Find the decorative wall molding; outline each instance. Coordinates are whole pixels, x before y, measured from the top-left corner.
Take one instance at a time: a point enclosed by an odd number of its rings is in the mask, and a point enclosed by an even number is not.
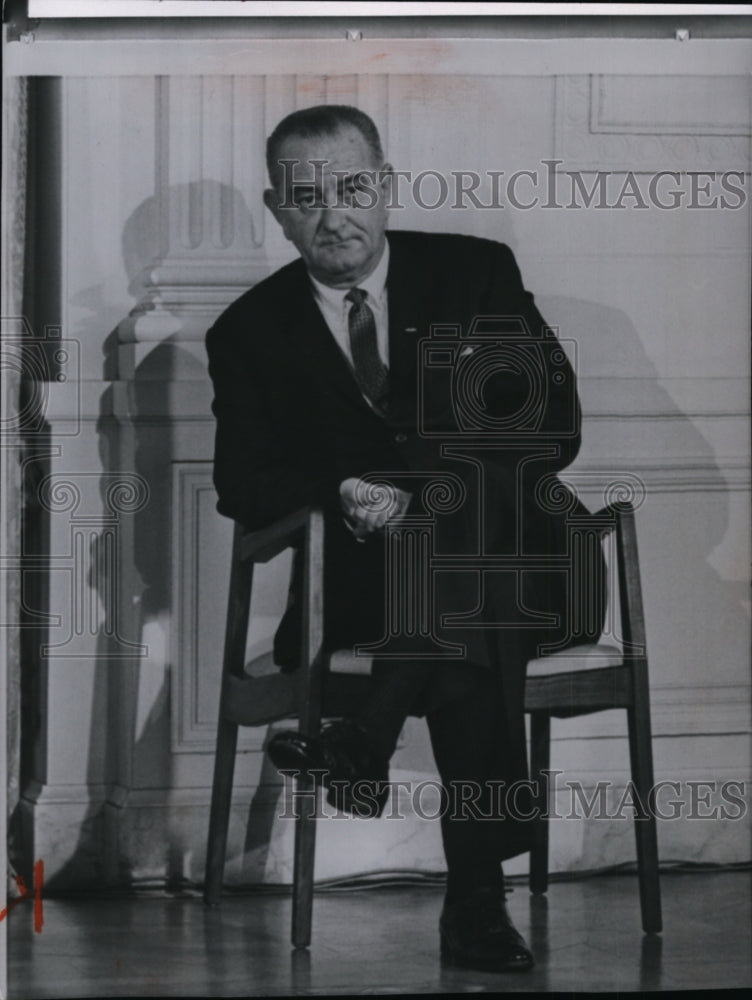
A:
[[[714,77],[712,86],[708,88],[708,77],[687,76],[680,79],[650,76],[639,78],[600,74],[590,76],[591,133],[617,134],[719,136],[751,136],[749,80],[743,77]]]
[[[639,459],[634,456],[625,460],[625,467],[619,468],[618,459],[616,455],[610,464],[578,463],[571,470],[574,475],[582,472],[605,483],[622,475],[626,466],[631,474],[638,477],[644,485],[648,494],[687,493],[694,494],[744,492],[749,491],[751,482],[749,462],[739,461],[682,463],[674,458],[664,461]],[[566,479],[568,470],[560,477]]]
[[[711,735],[716,736],[749,735],[752,731],[752,706],[750,699],[752,692],[750,685],[699,685],[679,687],[672,685],[659,685],[651,682],[651,713],[654,738]],[[616,734],[611,717],[615,713],[595,713],[588,716],[578,717],[575,723],[568,723],[577,734],[554,733],[552,738],[563,741],[626,737],[626,721]]]
[[[675,81],[650,74],[635,80],[615,74],[595,73],[591,75],[560,75],[556,79],[555,120],[555,158],[563,160],[563,170],[661,171],[706,170],[715,171],[748,170],[750,163],[750,94],[748,77],[715,75],[702,78],[705,101],[697,108],[697,78],[688,74],[685,88],[678,88]],[[634,86],[655,90],[654,101],[634,101]],[[726,122],[709,118],[711,108],[729,110]]]
[[[311,101],[326,103],[355,103],[372,116],[385,135],[387,122],[387,78],[384,74],[335,76],[285,73],[269,75],[185,75],[155,78],[156,133],[156,189],[149,215],[160,240],[156,259],[150,262],[144,278],[145,296],[117,328],[120,343],[201,340],[214,318],[241,293],[296,256],[277,224],[270,225],[262,194],[268,183],[262,156],[269,124]]]
[[[633,392],[626,379],[582,375],[578,380],[582,396],[588,396],[590,404],[585,415],[587,420],[672,421],[723,419],[749,421],[749,405],[741,391],[746,388],[746,379],[701,379],[701,391],[690,391],[700,383],[698,379],[674,380],[669,397],[660,392],[666,381],[656,376],[632,380],[643,392]],[[81,391],[84,401],[81,419],[97,419],[104,414],[97,411],[106,409],[108,415],[134,419],[174,415],[184,418],[204,416],[208,419],[212,416],[206,404],[211,401],[212,386],[208,376],[197,380],[195,367],[189,379],[139,376],[131,380],[120,380],[110,383],[112,394],[111,399],[103,400],[102,382],[81,382]],[[54,420],[72,419],[77,415],[67,409],[67,399],[56,395],[54,386],[50,386],[48,410]],[[206,367],[205,349],[200,344],[201,352],[196,353],[202,368]],[[93,411],[85,406],[87,398],[95,405]],[[187,345],[180,343],[175,349],[183,352]],[[659,403],[647,401],[651,398]]]
[[[226,586],[220,593],[213,592],[212,583],[215,579],[229,579],[232,522],[215,514],[216,496],[212,481],[210,462],[173,463],[173,536],[172,593],[175,604],[172,622],[172,751],[177,753],[214,752],[216,736],[216,718],[218,711],[227,592]],[[241,727],[238,743],[239,750],[260,750],[265,734],[265,728],[253,729]],[[225,547],[218,550],[211,545],[211,538],[222,538]],[[210,652],[206,659],[200,654],[208,645]],[[213,703],[211,708],[205,707],[207,702]]]
[[[207,76],[181,76],[157,80],[158,134],[157,160],[162,168],[159,173],[157,197],[164,222],[165,258],[170,261],[186,260],[212,264],[227,258],[234,263],[257,252],[265,243],[265,214],[261,196],[266,183],[262,164],[255,155],[264,148],[266,123],[265,116],[267,82],[264,76],[227,77]]]
[[[82,783],[59,785],[45,784],[37,780],[31,780],[23,792],[23,799],[32,806],[41,804],[50,805],[85,805],[95,807],[101,807],[108,799],[108,785],[101,783]]]
[[[612,411],[591,410],[585,413],[585,434],[595,443],[605,437],[611,444],[608,455],[598,456],[591,451],[579,459],[574,468],[606,481],[625,469],[642,477],[651,493],[691,492],[701,493],[749,491],[752,480],[752,471],[746,451],[749,414],[746,398],[739,401],[736,383],[726,395],[735,405],[718,407],[720,382],[727,386],[731,380],[671,380],[686,382],[688,392],[679,394],[691,402],[692,409],[648,412],[616,406],[617,396],[613,392],[614,380],[584,377],[580,380],[581,396],[590,393],[589,384],[612,384]],[[68,413],[68,397],[49,385],[48,413],[54,428],[74,417],[87,424],[109,419],[136,427],[201,427],[200,446],[192,430],[191,468],[204,461],[207,485],[211,485],[211,453],[214,425],[211,409],[212,389],[208,377],[198,379],[119,381],[112,383],[103,408],[102,382],[85,381],[80,384],[81,414]],[[735,430],[725,435],[729,444],[739,445],[740,453],[719,455],[695,431],[695,427],[724,420]],[[613,432],[621,428],[628,430],[628,435],[614,439]],[[649,446],[657,443],[664,454],[651,454]],[[682,424],[693,432],[684,440]],[[634,403],[633,394],[627,393],[621,398]],[[746,389],[747,380],[737,380]],[[699,443],[703,445],[702,452],[695,451]]]

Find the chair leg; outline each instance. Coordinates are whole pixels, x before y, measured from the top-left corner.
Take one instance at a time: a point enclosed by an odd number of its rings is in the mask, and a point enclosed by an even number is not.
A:
[[[662,929],[662,921],[657,842],[657,830],[652,791],[654,783],[649,705],[646,685],[636,684],[635,705],[627,710],[632,780],[639,800],[647,809],[647,818],[635,817],[635,827],[642,924],[645,933],[659,933]]]
[[[238,732],[238,725],[220,718],[218,728],[211,802],[205,876],[204,900],[207,905],[214,906],[219,904],[221,897],[227,841]]]
[[[545,894],[548,887],[548,776],[543,772],[548,771],[550,764],[550,716],[541,712],[532,712],[531,717],[531,780],[537,784],[538,796],[536,803],[538,814],[533,821],[533,835],[530,859],[529,887],[533,894]]]
[[[311,511],[304,549],[304,579],[303,638],[299,694],[299,731],[310,736],[318,735],[321,724],[323,616],[324,521],[322,511]],[[296,819],[292,925],[292,943],[295,948],[307,948],[311,939],[315,851],[317,792],[313,777],[301,776],[297,783],[298,814]]]
[[[292,932],[292,943],[295,948],[307,948],[311,940],[315,852],[317,793],[313,780],[305,775],[297,778],[296,801],[298,811],[296,821],[294,857]]]

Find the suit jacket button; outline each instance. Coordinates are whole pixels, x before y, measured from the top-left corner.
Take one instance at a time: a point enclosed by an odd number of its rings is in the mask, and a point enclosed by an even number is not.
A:
[[[399,444],[404,444],[408,439],[407,435],[403,433],[399,433],[395,435],[395,442]]]

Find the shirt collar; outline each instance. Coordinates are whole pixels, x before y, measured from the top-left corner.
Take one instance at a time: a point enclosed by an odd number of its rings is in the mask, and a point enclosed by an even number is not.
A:
[[[380,260],[373,272],[356,286],[366,291],[370,299],[374,302],[378,302],[385,291],[389,261],[389,243],[386,239]],[[315,297],[335,308],[343,309],[344,297],[350,289],[337,289],[324,285],[308,273],[312,283]]]

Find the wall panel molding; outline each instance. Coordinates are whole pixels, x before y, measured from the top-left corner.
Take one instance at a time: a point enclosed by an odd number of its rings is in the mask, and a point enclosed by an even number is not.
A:
[[[209,462],[175,462],[173,466],[173,543],[172,588],[175,604],[172,622],[172,751],[177,753],[214,752],[219,698],[227,592],[226,585],[219,590],[212,584],[215,579],[229,579],[232,523],[214,512],[216,499]],[[265,728],[252,729],[241,726],[238,744],[239,750],[260,750],[264,739]]]
[[[591,133],[656,135],[735,136],[750,137],[749,82],[747,77],[713,77],[709,88],[707,77],[686,76],[679,79],[652,76],[637,79],[614,75],[594,74],[590,77]]]
[[[750,163],[750,90],[748,76],[712,76],[699,79],[687,75],[681,88],[676,80],[650,75],[635,80],[616,74],[595,73],[590,75],[560,75],[556,80],[555,157],[564,161],[564,170],[659,171],[708,170],[713,171],[748,170]],[[652,94],[651,100],[635,100],[634,87],[638,87],[643,98]],[[728,120],[717,119],[728,108]],[[705,99],[697,106],[700,96]]]

